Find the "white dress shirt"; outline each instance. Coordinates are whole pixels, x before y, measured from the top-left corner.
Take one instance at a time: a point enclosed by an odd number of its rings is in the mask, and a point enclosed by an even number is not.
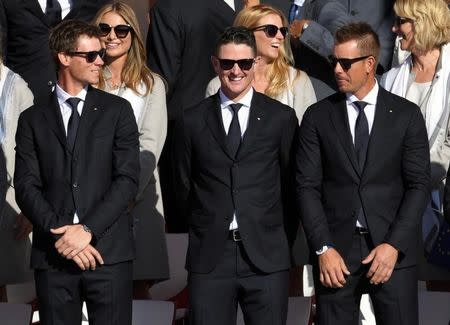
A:
[[[357,106],[353,103],[357,101],[363,101],[367,103],[366,107],[364,109],[365,114],[368,122],[369,134],[370,135],[372,128],[374,120],[377,99],[379,88],[377,81],[375,79],[375,85],[363,99],[358,99],[355,95],[351,94],[346,94],[347,97],[346,102],[349,125],[353,143],[354,145],[355,137],[355,130],[356,120],[359,114],[359,110]],[[328,250],[329,246],[323,246],[321,250],[316,251],[316,255],[320,255]],[[363,227],[357,220],[356,227]]]
[[[68,0],[57,0],[59,3],[61,7],[62,19],[70,12],[71,8],[70,1]],[[45,13],[46,8],[47,0],[38,0],[39,2],[39,4],[43,12]]]
[[[77,106],[77,110],[80,116],[82,115],[83,108],[85,100],[87,93],[87,87],[83,88],[76,96],[72,96],[65,91],[57,84],[55,89],[57,98],[61,113],[65,131],[67,137],[68,124],[70,117],[72,113],[72,107],[67,103],[67,99],[74,97],[81,99]],[[79,219],[75,211],[73,222],[75,224],[79,223]]]
[[[234,0],[224,0],[225,3],[233,9],[234,12],[235,10],[235,5]]]
[[[248,124],[248,120],[250,111],[251,102],[253,95],[253,88],[251,88],[244,97],[243,97],[237,102],[230,100],[220,89],[219,93],[220,99],[221,104],[220,104],[222,116],[223,123],[226,134],[227,134],[231,124],[232,119],[234,114],[232,108],[228,105],[238,103],[242,104],[242,106],[238,112],[238,116],[240,127],[241,133],[241,137],[243,137],[247,128]],[[233,214],[233,219],[230,225],[229,230],[233,230],[238,228],[238,225],[236,217],[236,210]]]

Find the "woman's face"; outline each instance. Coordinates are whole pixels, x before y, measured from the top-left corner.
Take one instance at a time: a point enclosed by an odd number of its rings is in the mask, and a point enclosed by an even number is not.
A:
[[[257,49],[257,55],[267,62],[272,62],[278,57],[280,48],[283,44],[285,39],[279,29],[283,26],[281,17],[275,14],[270,14],[260,19],[257,26],[270,25],[274,25],[278,27],[278,31],[274,37],[269,37],[263,29],[254,31],[256,41]]]
[[[414,22],[410,19],[397,16],[392,30],[395,33],[400,37],[400,48],[405,51],[411,51],[415,42],[414,39]]]
[[[102,36],[101,40],[106,49],[106,54],[108,58],[116,58],[126,56],[131,46],[132,38],[131,34],[131,30],[127,33],[125,37],[120,38],[118,37],[114,28],[117,26],[122,25],[121,27],[128,25],[126,21],[118,14],[114,12],[109,12],[102,16],[99,24],[106,24],[112,27],[110,32],[106,36]],[[123,36],[120,32],[118,36]]]

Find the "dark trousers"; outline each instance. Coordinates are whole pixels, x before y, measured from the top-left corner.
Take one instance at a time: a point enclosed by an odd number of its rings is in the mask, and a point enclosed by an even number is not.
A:
[[[346,277],[346,285],[341,289],[326,288],[320,284],[318,267],[314,267],[314,282],[316,291],[317,307],[317,325],[346,325],[359,324],[359,307],[362,294],[368,293],[372,301],[377,325],[418,325],[418,301],[417,272],[415,266],[401,269],[395,269],[390,279],[386,283],[378,285],[371,285],[366,275],[371,265],[360,264],[362,260],[369,254],[373,246],[369,235],[354,234],[351,251],[345,262],[352,275]]]
[[[90,325],[131,325],[132,313],[132,261],[97,267],[95,271],[82,271],[74,268],[68,269],[61,269],[35,270],[35,277],[36,289],[39,303],[40,324],[47,325],[80,325],[82,318],[82,302],[86,302]]]
[[[190,307],[189,315],[190,325],[225,325],[236,324],[237,304],[239,303],[243,312],[245,323],[249,325],[285,325],[287,316],[288,290],[288,282],[289,278],[287,270],[273,273],[264,273],[258,270],[250,261],[241,242],[235,242],[228,239],[223,257],[212,272],[205,274],[190,272],[188,282],[189,301]]]

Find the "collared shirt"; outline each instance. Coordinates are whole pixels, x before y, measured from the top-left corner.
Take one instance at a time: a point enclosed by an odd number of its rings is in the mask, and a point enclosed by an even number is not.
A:
[[[359,114],[359,110],[353,102],[358,101],[363,101],[368,103],[364,109],[365,114],[368,122],[369,134],[370,135],[373,124],[375,114],[375,110],[379,87],[377,81],[375,81],[375,85],[363,99],[358,99],[355,95],[351,94],[346,94],[347,98],[346,102],[347,108],[347,112],[349,121],[350,131],[352,136],[353,144],[355,139],[355,130],[356,120]]]
[[[233,9],[234,12],[235,10],[235,5],[234,0],[224,0],[224,1],[229,7]]]
[[[75,96],[70,95],[65,91],[57,83],[55,90],[63,121],[65,132],[67,137],[68,124],[70,117],[72,113],[72,109],[70,105],[66,102],[68,98],[76,97],[81,99],[77,106],[77,110],[80,116],[81,116],[85,100],[87,93],[87,87],[85,87]],[[75,224],[79,223],[79,219],[76,211],[74,214],[73,223]]]
[[[71,8],[71,1],[69,0],[57,0],[59,3],[61,7],[61,13],[62,19],[70,12]],[[47,0],[39,0],[39,4],[43,12],[44,14],[46,9],[47,4]]]
[[[242,105],[238,112],[238,116],[241,132],[241,137],[243,137],[247,128],[248,124],[249,113],[250,113],[251,102],[253,95],[253,87],[237,102],[230,100],[220,89],[219,94],[221,104],[220,104],[222,116],[223,123],[226,134],[227,134],[231,124],[232,119],[234,114],[232,108],[228,105],[232,104],[237,103],[243,104]],[[233,230],[238,228],[238,225],[236,217],[236,210],[233,214],[233,219],[230,225],[229,230]]]
[[[80,116],[82,115],[83,108],[87,92],[87,87],[85,87],[75,96],[70,95],[65,91],[57,84],[55,89],[57,97],[58,102],[60,107],[60,111],[62,116],[64,127],[66,135],[67,137],[68,124],[70,117],[72,113],[72,107],[67,103],[67,99],[74,97],[81,99],[77,106],[77,110]]]
[[[293,3],[300,7],[302,7],[304,5],[305,1],[306,0],[294,0]]]

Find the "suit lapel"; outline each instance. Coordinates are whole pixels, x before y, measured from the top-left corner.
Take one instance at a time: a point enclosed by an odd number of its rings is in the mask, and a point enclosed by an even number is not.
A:
[[[345,96],[346,95],[342,94],[338,100],[337,104],[332,107],[330,111],[331,119],[332,123],[335,128],[338,138],[342,145],[357,175],[360,176],[361,174],[360,168],[358,163],[350,130],[346,105]]]
[[[212,106],[208,110],[206,117],[206,122],[213,136],[218,143],[222,149],[230,159],[234,159],[228,150],[226,142],[226,135],[225,130],[223,125],[223,121],[221,113],[219,94],[217,93],[214,97],[214,102]]]
[[[43,112],[44,116],[47,121],[49,126],[55,134],[59,141],[60,141],[64,148],[67,146],[66,134],[59,105],[55,90],[49,96],[48,102],[43,104]]]
[[[27,10],[40,19],[43,23],[49,27],[50,27],[50,24],[45,14],[40,6],[38,1],[36,0],[22,0],[24,9]]]
[[[263,106],[258,95],[255,90],[252,100],[249,114],[248,123],[243,139],[236,156],[236,159],[241,159],[245,154],[249,152],[253,145],[253,141],[264,122],[268,123],[269,122],[263,115]]]
[[[385,129],[391,127],[390,122],[391,120],[389,115],[393,108],[389,108],[385,102],[383,94],[383,90],[380,86],[378,94],[375,113],[373,125],[371,130],[365,164],[363,172],[363,176],[367,174],[367,170],[371,168],[371,163],[378,157],[382,156],[385,145],[383,141],[386,134]]]
[[[76,155],[80,148],[84,146],[88,135],[92,128],[92,125],[101,114],[101,110],[98,104],[96,92],[95,92],[90,85],[87,92],[86,98],[81,116],[80,123],[77,132],[77,136],[75,141],[74,150],[74,154]]]

